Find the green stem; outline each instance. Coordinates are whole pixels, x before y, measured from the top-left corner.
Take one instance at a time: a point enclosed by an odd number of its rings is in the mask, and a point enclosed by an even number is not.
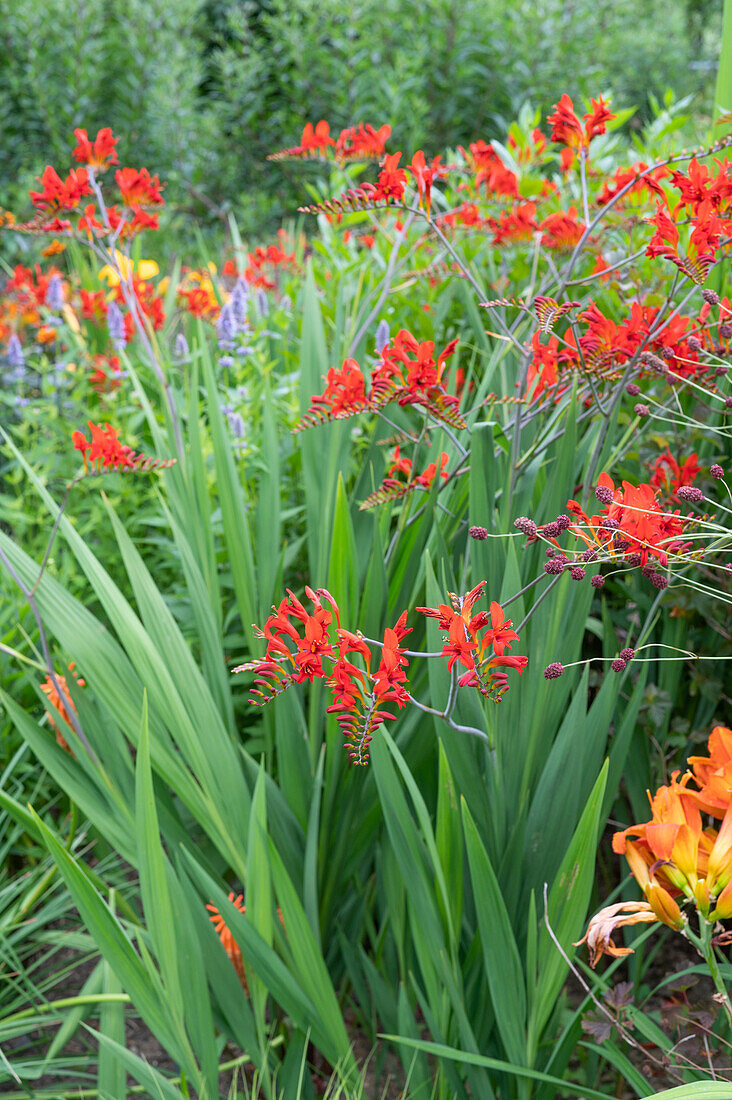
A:
[[[721,976],[712,941],[713,924],[700,918],[700,933],[698,937],[687,927],[684,931],[685,935],[696,948],[705,960],[717,992],[716,998],[724,1008],[730,1025],[732,1025],[732,1006],[727,988]]]
[[[131,998],[126,994],[90,994],[58,999],[56,1001],[40,1004],[5,1017],[2,1020],[3,1026],[39,1015],[48,1014],[62,1008],[108,1003],[130,1003]]]

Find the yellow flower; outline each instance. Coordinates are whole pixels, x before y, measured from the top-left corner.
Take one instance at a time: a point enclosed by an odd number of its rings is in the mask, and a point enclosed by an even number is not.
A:
[[[99,278],[113,288],[119,285],[121,278],[127,280],[132,276],[145,280],[153,279],[159,272],[159,268],[156,262],[152,260],[140,260],[136,267],[122,252],[115,250],[115,267],[106,264],[99,272]]]

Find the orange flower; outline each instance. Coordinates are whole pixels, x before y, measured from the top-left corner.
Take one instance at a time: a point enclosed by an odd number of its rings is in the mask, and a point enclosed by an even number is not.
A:
[[[713,729],[708,742],[709,757],[693,756],[688,761],[692,768],[695,780],[700,789],[697,799],[700,810],[719,818],[723,818],[732,799],[732,730],[726,727],[718,726]]]
[[[67,682],[63,675],[55,674],[55,679],[61,691],[60,695],[49,674],[40,689],[46,696],[51,706],[55,708],[61,718],[68,727],[72,725],[69,715],[69,709],[76,715],[76,708],[71,697]],[[49,724],[55,732],[57,744],[72,756],[74,755],[55,719],[49,711]],[[69,669],[79,686],[85,686],[85,681],[79,678],[75,671],[75,662],[70,662]]]
[[[210,919],[213,924],[225,951],[233,965],[246,995],[249,996],[249,991],[241,951],[218,909],[210,902],[205,908],[212,914]],[[242,893],[236,896],[231,891],[227,897],[241,913],[245,912]]]

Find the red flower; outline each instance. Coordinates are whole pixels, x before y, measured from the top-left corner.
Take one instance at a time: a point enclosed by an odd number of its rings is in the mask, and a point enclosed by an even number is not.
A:
[[[310,123],[306,123],[301,137],[300,148],[303,152],[325,151],[330,146],[334,146],[334,139],[329,136],[329,124],[324,120],[320,120],[315,127]]]
[[[431,190],[434,179],[439,178],[445,172],[439,162],[441,157],[435,157],[430,166],[426,165],[424,154],[420,149],[414,155],[408,168],[414,177],[418,193],[420,206],[424,204],[428,221],[430,217],[431,197]]]
[[[617,117],[609,111],[607,103],[601,97],[597,100],[591,99],[591,111],[583,116],[584,128],[574,111],[572,99],[565,93],[554,107],[554,113],[547,117],[548,124],[552,126],[551,139],[567,146],[576,153],[588,148],[593,137],[606,133],[606,123]]]
[[[398,202],[402,200],[407,179],[405,170],[397,167],[401,156],[400,152],[385,156],[377,182],[377,193],[378,199],[389,203],[392,199]]]
[[[504,656],[504,651],[519,636],[513,631],[511,620],[507,620],[499,604],[492,602],[490,610],[472,614],[474,605],[481,596],[486,583],[482,581],[462,598],[450,592],[451,605],[441,604],[437,609],[418,607],[417,612],[438,620],[439,628],[447,633],[442,652],[448,659],[449,670],[458,660],[468,671],[458,680],[459,686],[475,686],[482,694],[498,699],[504,694],[508,687],[505,673],[495,672],[497,668],[512,667],[521,672],[527,662],[527,657]],[[491,623],[481,639],[478,633]]]
[[[103,429],[89,420],[88,424],[91,434],[91,443],[80,431],[73,431],[72,438],[74,448],[81,451],[86,471],[96,468],[97,472],[105,469],[122,467],[134,468],[139,457],[134,454],[131,447],[121,444],[116,431],[108,422]]]
[[[364,376],[357,362],[353,359],[345,359],[340,370],[330,368],[326,377],[327,386],[323,394],[311,397],[312,406],[326,406],[330,414],[337,419],[343,416],[348,416],[367,407]]]
[[[43,191],[30,191],[29,195],[34,205],[40,209],[45,209],[49,211],[64,210],[70,210],[77,207],[82,197],[91,194],[91,190],[86,169],[82,168],[72,170],[65,180],[61,179],[55,169],[49,165],[44,170],[42,176],[38,178],[43,187]]]
[[[117,376],[120,372],[119,356],[108,357],[100,354],[95,356],[95,368],[89,379],[95,390],[100,394],[110,393],[117,389],[121,386],[121,381]]]
[[[118,163],[118,157],[115,149],[118,139],[113,136],[111,128],[106,127],[99,130],[93,144],[89,141],[86,129],[75,129],[74,134],[78,143],[71,155],[80,162],[95,168],[99,171],[103,171],[110,166]]]
[[[385,144],[391,133],[391,128],[387,123],[377,130],[369,124],[359,123],[358,125],[341,131],[336,141],[335,152],[336,160],[363,159],[372,159],[381,158],[385,152]]]
[[[541,243],[546,247],[561,249],[574,247],[580,240],[587,226],[577,220],[577,209],[573,206],[567,211],[558,211],[549,215],[537,226],[542,233]]]
[[[149,171],[144,167],[138,170],[130,167],[123,167],[115,172],[115,180],[120,191],[123,203],[128,207],[135,208],[148,205],[162,205],[161,185],[158,176],[151,177]]]
[[[93,321],[97,326],[101,326],[104,322],[107,312],[107,305],[104,290],[90,292],[81,287],[80,294],[82,314],[83,318]]]
[[[536,205],[532,202],[525,202],[518,205],[509,211],[502,211],[497,219],[490,219],[489,223],[494,232],[493,243],[499,245],[513,241],[530,240],[539,227],[535,219]]]
[[[654,468],[650,483],[655,487],[674,494],[683,486],[692,485],[701,468],[697,461],[698,457],[697,453],[690,454],[680,465],[667,448],[665,452],[655,461]]]

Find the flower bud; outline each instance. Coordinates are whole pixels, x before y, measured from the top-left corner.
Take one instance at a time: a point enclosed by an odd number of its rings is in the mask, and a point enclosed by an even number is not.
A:
[[[560,677],[565,672],[563,665],[559,662],[552,662],[544,669],[544,677],[548,680],[554,679]]]

